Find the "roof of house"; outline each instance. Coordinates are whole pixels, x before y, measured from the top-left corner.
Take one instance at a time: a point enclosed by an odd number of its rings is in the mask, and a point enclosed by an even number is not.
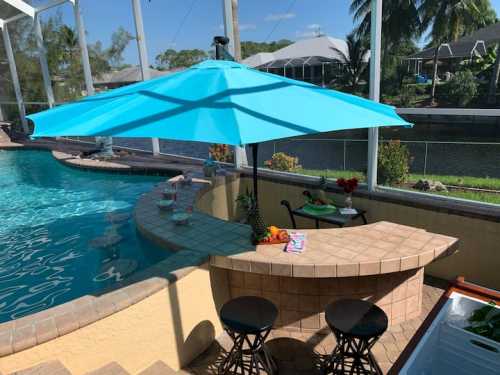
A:
[[[270,62],[274,60],[275,60],[274,54],[273,53],[265,52],[261,52],[250,56],[242,61],[242,63],[252,67],[256,67]]]
[[[334,38],[327,36],[321,36],[313,38],[300,40],[286,47],[280,49],[272,53],[261,53],[248,57],[241,62],[254,68],[255,67],[277,60],[287,60],[299,58],[307,58],[312,56],[330,59],[343,59],[336,49],[341,51],[345,54],[348,55],[347,43],[343,40]]]
[[[450,43],[442,44],[439,50],[438,59],[463,58],[470,58],[473,56],[481,56],[487,53],[487,47],[484,41],[458,41]],[[431,47],[409,56],[405,59],[414,60],[424,60],[433,59],[435,54],[435,48]]]
[[[136,66],[132,66],[123,69],[102,74],[101,76],[95,79],[95,84],[125,83],[129,83],[142,81],[142,75],[140,67]],[[162,71],[151,68],[149,68],[150,78],[155,78],[166,75],[171,74],[179,70],[168,70]]]
[[[487,48],[500,41],[500,22],[496,23],[480,29],[468,35],[461,38],[454,42],[443,44],[439,51],[438,57],[439,59],[472,57],[473,56],[482,56],[487,52]],[[407,59],[419,60],[434,59],[435,48],[431,47],[423,50],[415,54],[408,56]]]

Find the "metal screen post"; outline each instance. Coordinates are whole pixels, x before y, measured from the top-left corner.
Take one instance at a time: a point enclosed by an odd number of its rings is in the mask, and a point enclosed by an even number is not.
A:
[[[3,24],[2,28],[2,32],[4,44],[8,61],[13,85],[14,89],[22,127],[24,133],[28,134],[29,130],[28,125],[26,119],[26,113],[24,101],[22,94],[13,51],[7,24]]]
[[[229,38],[229,42],[227,45],[228,52],[233,56],[235,55],[235,46],[233,22],[233,9],[231,0],[222,0],[223,15],[224,29],[225,37]],[[235,167],[240,168],[244,165],[248,165],[248,161],[245,148],[246,147],[236,146],[234,147],[235,161]]]
[[[86,38],[85,28],[80,7],[80,0],[74,0],[73,4],[73,8],[75,19],[76,29],[77,27],[79,45],[81,53],[82,64],[87,95],[88,96],[94,95],[95,91],[93,83]],[[96,143],[101,143],[102,151],[108,154],[112,154],[112,137],[96,137]]]
[[[132,0],[133,13],[136,32],[136,38],[139,56],[141,72],[142,80],[144,81],[150,79],[150,75],[148,58],[147,51],[144,28],[141,5],[139,0]],[[159,138],[151,138],[152,145],[153,155],[159,155],[160,151]]]
[[[380,102],[380,81],[381,59],[381,41],[382,19],[382,0],[371,0],[371,19],[370,48],[371,52],[370,65],[370,99],[377,102]],[[368,128],[368,162],[367,179],[368,191],[374,191],[377,184],[377,170],[378,144],[379,132],[377,127]]]
[[[50,108],[54,107],[55,101],[52,86],[48,63],[47,60],[46,50],[44,44],[43,35],[40,22],[39,14],[38,13],[35,15],[34,22],[35,34],[40,63],[43,80],[48,103]]]

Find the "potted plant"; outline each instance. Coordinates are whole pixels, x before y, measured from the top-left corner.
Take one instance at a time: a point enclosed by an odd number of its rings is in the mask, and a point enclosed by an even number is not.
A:
[[[204,161],[203,166],[203,170],[205,177],[214,177],[216,174],[218,167],[217,163],[215,161],[212,157],[211,155]]]

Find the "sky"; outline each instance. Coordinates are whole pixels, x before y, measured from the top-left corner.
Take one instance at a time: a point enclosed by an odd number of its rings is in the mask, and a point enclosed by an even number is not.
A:
[[[333,37],[342,38],[352,30],[355,25],[349,12],[350,0],[239,0],[239,17],[241,40],[262,41],[270,41],[282,39],[296,40],[311,37],[319,30],[323,33]],[[214,35],[223,35],[222,18],[222,0],[141,0],[149,60],[151,65],[159,53],[169,48],[173,48],[178,50],[195,48],[209,50]],[[135,30],[131,0],[81,0],[81,6],[89,44],[100,40],[106,48],[110,43],[111,34],[121,26],[133,34]],[[74,26],[74,19],[70,4],[66,4],[45,12],[42,18],[46,18],[58,11],[62,13],[64,22]],[[138,65],[137,43],[131,42],[124,53],[125,63]],[[490,0],[497,13],[500,18],[500,0]],[[43,2],[48,0],[35,0],[34,3]]]

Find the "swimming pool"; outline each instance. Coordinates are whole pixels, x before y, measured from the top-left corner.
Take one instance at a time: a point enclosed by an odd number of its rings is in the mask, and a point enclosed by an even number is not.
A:
[[[124,175],[83,171],[63,166],[53,158],[49,152],[25,150],[19,151],[0,151],[0,322],[11,320],[60,304],[87,294],[93,294],[169,256],[169,252],[140,237],[137,232],[131,215],[135,204],[140,195],[150,190],[166,177]]]

